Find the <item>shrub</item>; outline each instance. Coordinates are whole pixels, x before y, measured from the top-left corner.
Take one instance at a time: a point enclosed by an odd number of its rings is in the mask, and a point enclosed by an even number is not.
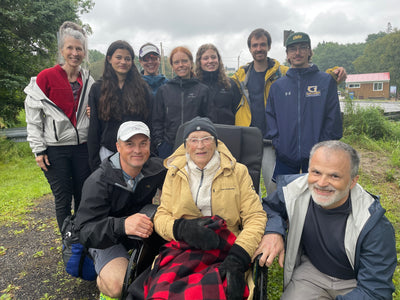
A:
[[[394,139],[399,138],[399,131],[394,123],[385,118],[383,109],[376,107],[366,107],[368,108],[355,107],[352,101],[347,100],[346,103],[343,119],[344,135],[360,135],[364,134],[370,138],[376,140],[383,140]]]

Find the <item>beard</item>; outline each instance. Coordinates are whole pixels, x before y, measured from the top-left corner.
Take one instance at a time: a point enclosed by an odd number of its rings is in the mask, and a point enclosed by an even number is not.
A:
[[[267,56],[267,53],[269,52],[265,51],[259,51],[253,54],[252,55],[254,60],[257,61],[262,61],[266,60]],[[262,58],[257,58],[257,54],[258,55],[261,54],[263,55]]]
[[[309,190],[311,191],[311,195],[314,202],[324,208],[329,207],[342,200],[343,198],[348,197],[350,191],[350,187],[351,183],[343,190],[340,191],[331,186],[326,187],[322,187],[318,186],[319,185],[315,183],[313,184],[309,184]],[[323,191],[327,191],[334,192],[329,195],[321,195],[316,192],[315,189],[317,189]]]

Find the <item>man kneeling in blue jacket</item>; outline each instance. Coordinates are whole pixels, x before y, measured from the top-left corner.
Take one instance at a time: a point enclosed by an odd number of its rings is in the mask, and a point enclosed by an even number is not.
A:
[[[358,153],[350,146],[340,141],[326,141],[317,144],[312,148],[310,156],[309,173],[300,175],[287,175],[278,177],[278,188],[274,193],[263,199],[263,205],[268,217],[265,234],[261,243],[253,257],[261,253],[260,265],[270,265],[278,254],[281,267],[284,261],[284,292],[280,299],[391,299],[394,288],[392,280],[397,262],[394,230],[391,224],[384,215],[385,211],[380,204],[379,197],[370,194],[357,184],[359,161]],[[286,235],[287,229],[286,256],[284,260],[285,247],[283,239]]]

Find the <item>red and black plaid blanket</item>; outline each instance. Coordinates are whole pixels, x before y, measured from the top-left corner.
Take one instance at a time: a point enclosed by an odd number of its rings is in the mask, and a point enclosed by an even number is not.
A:
[[[144,290],[145,299],[200,299],[217,300],[226,299],[225,292],[226,284],[226,280],[222,281],[218,271],[218,267],[225,258],[236,239],[235,235],[228,230],[225,221],[218,216],[210,217],[214,222],[206,226],[214,231],[220,236],[220,243],[218,249],[208,251],[191,248],[187,243],[172,241],[164,245],[161,249],[148,278],[145,283]],[[247,299],[249,292],[247,287],[242,298]]]

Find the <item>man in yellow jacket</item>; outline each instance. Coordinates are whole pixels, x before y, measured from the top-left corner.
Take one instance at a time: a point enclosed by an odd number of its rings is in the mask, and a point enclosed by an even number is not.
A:
[[[253,57],[253,61],[239,68],[237,72],[232,76],[242,93],[242,97],[236,112],[235,121],[235,125],[240,126],[248,126],[259,127],[264,137],[266,129],[265,109],[270,88],[273,82],[285,75],[289,67],[280,64],[277,60],[268,57],[268,52],[271,48],[272,41],[269,32],[261,28],[252,31],[249,36],[247,42],[249,50]],[[266,189],[268,194],[275,190],[275,185],[271,180],[275,162],[275,153],[271,143],[265,142],[262,165],[262,172]],[[345,80],[347,75],[345,69],[341,67],[326,70],[339,82]]]

